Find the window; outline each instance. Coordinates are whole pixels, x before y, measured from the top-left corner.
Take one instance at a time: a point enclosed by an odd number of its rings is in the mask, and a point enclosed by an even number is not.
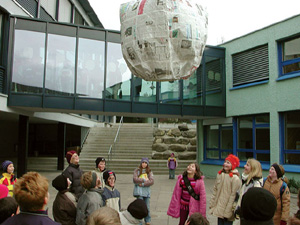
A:
[[[206,155],[206,159],[214,159],[221,160],[225,159],[227,155],[233,152],[233,128],[232,124],[225,124],[221,125],[214,125],[206,126],[205,129],[205,135]]]
[[[270,161],[270,134],[269,115],[259,115],[255,116],[249,116],[241,117],[234,119],[235,127],[236,125],[237,135],[236,139],[237,141],[237,154],[241,161],[245,161],[249,158],[255,158],[260,161],[266,161],[264,162]]]
[[[294,111],[292,112],[287,112],[282,114],[281,117],[281,141],[282,139],[281,147],[283,150],[283,163],[286,164],[300,164],[300,115],[300,111]]]
[[[300,36],[296,38],[290,39],[279,43],[279,63],[280,69],[279,67],[280,72],[279,76],[286,75],[295,74],[299,74],[300,68]]]
[[[232,55],[233,73],[233,87],[237,86],[250,83],[261,81],[269,79],[269,64],[268,49],[268,45],[263,45],[252,49]]]

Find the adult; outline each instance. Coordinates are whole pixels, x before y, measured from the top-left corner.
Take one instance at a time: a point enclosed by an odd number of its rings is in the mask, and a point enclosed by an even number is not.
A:
[[[76,205],[77,207],[76,199],[73,193],[69,192],[69,188],[71,184],[71,181],[66,177],[62,174],[60,175],[59,175],[52,181],[52,185],[58,192],[55,199],[53,203],[53,215],[55,222],[59,222],[63,225],[76,225],[75,221],[76,217]]]
[[[84,188],[82,186],[80,182],[83,172],[79,166],[79,157],[76,151],[68,151],[66,154],[66,158],[69,165],[63,172],[62,174],[66,177],[69,178],[72,183],[70,188],[69,190],[72,194],[73,192],[78,202],[78,200],[83,193],[84,192]]]
[[[284,168],[280,165],[276,163],[275,163],[270,167],[269,172],[269,174],[264,184],[263,188],[271,192],[274,196],[277,201],[277,209],[273,218],[274,224],[277,225],[286,225],[289,218],[290,210],[290,194],[289,189],[287,185],[287,179],[285,176],[283,179],[284,172],[285,174]],[[283,185],[285,186],[284,190],[282,189]]]
[[[234,217],[235,199],[237,191],[240,189],[241,185],[241,179],[240,181],[238,170],[236,169],[239,165],[239,158],[233,154],[229,154],[225,159],[222,169],[218,173],[215,182],[212,195],[210,201],[209,212],[218,218],[218,225],[231,225],[235,219]]]
[[[18,179],[15,185],[14,190],[14,197],[20,207],[20,213],[14,216],[7,219],[3,224],[8,225],[27,225],[31,224],[48,225],[59,225],[60,223],[55,222],[48,217],[46,208],[49,200],[48,183],[47,178],[43,176],[36,172],[28,172]]]
[[[196,212],[200,212],[202,216],[206,217],[206,195],[204,181],[204,176],[203,176],[199,166],[197,163],[190,163],[187,168],[182,175],[179,175],[174,189],[167,213],[170,217],[171,216],[175,218],[180,218],[179,225],[184,225],[188,217],[189,216]]]

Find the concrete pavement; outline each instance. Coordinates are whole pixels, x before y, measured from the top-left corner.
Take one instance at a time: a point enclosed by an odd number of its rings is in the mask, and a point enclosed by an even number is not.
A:
[[[172,180],[168,179],[168,175],[154,175],[154,184],[151,188],[151,198],[150,203],[152,220],[151,225],[177,225],[180,219],[171,218],[166,214],[170,201],[172,194],[176,181],[176,179]],[[121,207],[125,209],[129,204],[131,202],[135,199],[132,194],[133,192],[133,183],[132,179],[133,175],[123,174],[116,174],[116,187],[121,194]],[[61,170],[56,172],[39,172],[43,175],[47,177],[49,181],[49,185],[50,201],[48,207],[49,216],[52,218],[52,205],[55,198],[57,192],[52,186],[52,181],[55,177],[61,173]],[[209,200],[211,196],[213,188],[214,183],[214,179],[205,178],[205,182],[207,199],[207,211],[208,213]],[[291,201],[291,209],[290,211],[292,216],[297,210],[297,196],[294,194],[292,194]],[[211,225],[217,224],[217,218],[213,217],[207,213],[207,217]],[[233,224],[239,224],[239,221],[237,221]]]

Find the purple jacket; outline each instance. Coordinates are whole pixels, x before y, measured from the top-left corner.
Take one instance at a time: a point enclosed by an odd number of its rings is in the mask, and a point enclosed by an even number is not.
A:
[[[195,193],[199,195],[200,196],[200,200],[199,201],[195,200],[192,196],[190,199],[189,206],[189,216],[197,211],[205,217],[206,217],[206,195],[204,181],[204,176],[200,177],[202,178],[196,181],[196,185],[194,189]],[[167,214],[175,218],[179,218],[180,216],[180,201],[182,192],[182,188],[180,186],[180,180],[182,179],[182,175],[179,176],[175,186],[170,204],[168,209]]]

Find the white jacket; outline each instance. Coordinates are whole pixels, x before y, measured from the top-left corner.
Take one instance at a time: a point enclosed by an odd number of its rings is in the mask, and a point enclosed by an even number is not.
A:
[[[129,225],[140,224],[141,222],[142,221],[135,218],[126,210],[124,211],[119,212],[119,214],[121,222],[122,225]]]

